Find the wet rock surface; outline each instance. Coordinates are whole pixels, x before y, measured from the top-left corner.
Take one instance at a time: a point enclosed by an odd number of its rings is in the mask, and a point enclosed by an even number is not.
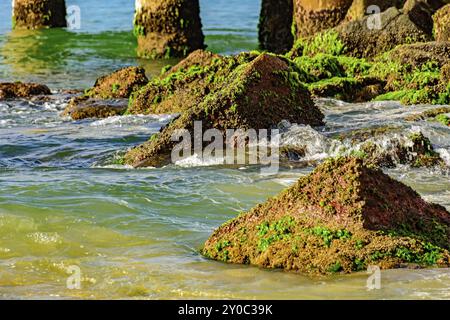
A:
[[[381,171],[364,165],[362,159],[350,158],[331,159],[318,166],[310,175],[302,178],[293,186],[282,192],[277,196],[224,224],[214,232],[204,245],[202,252],[208,258],[235,264],[249,264],[265,268],[275,268],[313,274],[347,273],[364,270],[370,265],[379,265],[382,269],[403,267],[409,265],[416,267],[437,266],[448,267],[450,263],[449,247],[450,243],[450,215],[443,207],[426,202],[412,189],[388,176]]]
[[[46,95],[50,95],[51,93],[50,89],[46,86],[41,84],[31,83],[13,82],[15,83],[0,83],[0,100],[4,99],[25,98],[29,98],[33,96]]]
[[[204,130],[212,128],[219,130],[223,134],[227,128],[236,129],[269,129],[284,119],[294,123],[308,124],[318,126],[323,124],[323,115],[310,98],[310,94],[298,79],[298,74],[288,62],[272,55],[262,54],[253,56],[239,55],[233,58],[241,61],[221,82],[220,88],[204,97],[202,102],[184,111],[181,116],[164,128],[159,134],[152,137],[149,142],[128,152],[125,157],[126,163],[135,167],[154,166],[160,166],[170,162],[170,154],[175,144],[171,137],[178,129],[185,129],[192,133],[194,126],[194,121],[202,121]],[[235,63],[235,59],[230,62]]]

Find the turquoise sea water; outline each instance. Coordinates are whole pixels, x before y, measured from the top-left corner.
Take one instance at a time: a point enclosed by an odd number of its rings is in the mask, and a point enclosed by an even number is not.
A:
[[[169,120],[171,116],[126,116],[97,120],[72,121],[59,115],[66,105],[62,99],[48,102],[18,101],[0,102],[0,298],[132,298],[155,299],[198,298],[261,298],[270,299],[331,298],[450,298],[450,270],[394,270],[382,272],[382,290],[366,290],[367,274],[316,278],[243,266],[233,266],[207,260],[198,254],[198,250],[213,230],[227,220],[276,194],[313,169],[283,169],[275,176],[261,176],[258,168],[250,167],[235,168],[207,167],[193,163],[187,167],[169,166],[164,168],[136,170],[111,164],[116,154],[142,142]],[[101,1],[66,1],[81,6],[82,28],[77,30],[10,31],[10,1],[0,1],[0,81],[39,81],[55,89],[90,87],[97,77],[126,65],[144,65],[150,77],[170,61],[148,61],[135,58],[135,41],[131,33],[134,1],[117,0]],[[260,2],[251,0],[201,0],[201,7],[206,41],[211,51],[226,54],[257,48],[257,27]],[[406,108],[396,103],[347,104],[325,99],[317,102],[326,115],[327,125],[318,129],[323,135],[388,123],[412,127],[400,119],[407,114],[423,111],[430,106]],[[446,171],[400,167],[386,172],[412,187],[428,200],[450,207],[450,184]],[[444,156],[450,151],[450,130],[439,123],[415,123],[430,139]],[[82,277],[81,290],[69,290],[66,285],[69,266],[79,266]],[[298,138],[317,148],[317,156],[323,155],[325,147],[308,133],[313,129],[305,128]]]

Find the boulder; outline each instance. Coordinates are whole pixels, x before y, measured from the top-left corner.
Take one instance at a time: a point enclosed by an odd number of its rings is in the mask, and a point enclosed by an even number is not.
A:
[[[292,32],[293,0],[263,0],[261,10],[259,24],[259,41],[261,49],[280,54],[285,53],[291,49],[293,44],[294,38]]]
[[[208,258],[235,264],[249,264],[264,268],[275,268],[312,274],[348,273],[365,270],[371,265],[376,265],[383,269],[405,267],[450,266],[450,214],[444,207],[424,201],[413,189],[391,178],[380,170],[364,165],[361,159],[344,157],[325,161],[315,169],[310,175],[300,178],[297,183],[276,196],[231,220],[219,227],[206,242],[201,252]]]
[[[427,42],[425,43],[419,43],[407,45],[402,45],[397,47],[388,54],[389,60],[402,65],[408,66],[412,69],[419,68],[424,65],[431,62],[436,63],[440,67],[450,62],[450,42]]]
[[[51,93],[50,89],[44,85],[33,83],[28,83],[17,82],[13,83],[0,83],[0,100],[4,99],[25,98],[30,98],[31,96],[44,95],[50,95]]]
[[[347,13],[346,17],[346,21],[350,21],[357,20],[364,18],[364,16],[383,12],[384,11],[391,7],[395,7],[399,9],[402,8],[406,0],[354,0],[350,8]]]
[[[415,23],[408,14],[404,14],[395,7],[392,7],[380,14],[380,19],[381,25],[375,26],[368,20],[373,18],[369,16],[362,19],[342,24],[335,29],[339,33],[339,37],[346,47],[346,54],[356,57],[373,57],[381,53],[389,51],[398,45],[430,41],[432,37],[432,35]]]
[[[154,79],[144,87],[134,93],[131,97],[128,112],[132,114],[153,114],[178,113],[188,109],[200,103],[203,98],[208,94],[215,91],[229,74],[239,65],[254,55],[244,53],[235,57],[224,57],[201,50],[196,50],[179,63],[165,72],[159,77]]]
[[[434,28],[436,41],[444,41],[449,42],[450,40],[450,4],[448,4],[436,12],[434,16],[433,15],[434,24]]]
[[[50,27],[67,27],[66,16],[66,9],[65,0],[13,0],[13,14],[12,19],[13,29],[34,29]]]
[[[237,65],[232,71],[221,79],[220,88],[205,96],[201,102],[184,111],[180,116],[164,128],[148,142],[129,151],[125,156],[125,163],[137,167],[161,166],[170,163],[171,152],[176,144],[172,139],[175,133],[181,129],[188,130],[193,138],[194,121],[201,121],[204,130],[212,128],[217,129],[224,135],[227,129],[269,129],[283,120],[288,120],[289,122],[317,126],[322,125],[324,116],[311,100],[309,93],[299,80],[297,71],[287,61],[269,54],[262,54],[247,57],[247,61]]]
[[[204,48],[204,38],[200,16],[199,0],[137,0],[134,21],[134,33],[138,41],[138,48],[137,52],[139,56],[153,59],[158,58],[184,57],[194,50]]]
[[[72,98],[68,105],[63,112],[61,116],[68,116],[75,120],[79,120],[89,118],[105,118],[113,116],[122,115],[126,111],[128,104],[128,99],[100,99],[90,98],[86,96]]]
[[[341,22],[343,21],[353,1],[351,0],[329,0],[325,1],[309,0],[294,0],[294,18],[295,34],[298,38],[311,36],[315,34],[337,26]]]
[[[103,76],[97,79],[93,87],[87,91],[87,95],[94,98],[106,99],[123,98],[128,98],[132,92],[136,91],[148,83],[148,80],[145,74],[145,69],[141,67],[128,67],[117,70],[108,75]]]
[[[103,76],[97,79],[93,87],[89,89],[82,95],[72,98],[63,113],[64,116],[69,116],[76,120],[87,118],[103,118],[123,114],[127,107],[128,99],[131,94],[147,84],[148,80],[145,74],[145,70],[140,67],[127,67],[118,70],[109,75]]]

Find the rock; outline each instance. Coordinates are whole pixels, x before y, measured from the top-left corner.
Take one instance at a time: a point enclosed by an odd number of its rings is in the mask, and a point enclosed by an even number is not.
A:
[[[313,83],[308,85],[308,88],[312,95],[318,97],[329,97],[348,102],[357,103],[370,101],[381,94],[385,93],[384,86],[385,88],[386,83],[385,81],[377,78],[367,77],[353,78],[335,77],[326,80]]]
[[[428,63],[432,62],[436,63],[440,67],[450,62],[450,42],[428,42],[426,43],[419,43],[407,45],[403,45],[396,48],[389,53],[389,60],[404,65],[408,65],[411,69],[418,68]]]
[[[94,98],[107,99],[128,98],[132,92],[136,91],[149,82],[145,74],[145,70],[141,67],[127,67],[118,70],[108,75],[98,78],[95,83],[93,88],[87,91],[87,95]]]
[[[66,27],[67,24],[66,19],[66,9],[65,0],[13,0],[13,12],[12,21],[13,29],[35,29],[49,27]]]
[[[347,13],[346,17],[346,21],[352,21],[361,19],[368,15],[380,13],[386,10],[391,7],[395,7],[399,9],[402,8],[406,0],[354,0],[350,8]],[[377,6],[377,8],[371,6]],[[373,9],[375,10],[368,10]]]
[[[445,41],[449,42],[450,40],[450,4],[448,4],[436,12],[434,16],[433,16],[436,41],[442,42]]]
[[[244,61],[249,54],[242,54],[236,57],[224,57],[201,50],[197,50],[192,53],[186,58],[141,89],[133,94],[130,100],[128,112],[132,114],[153,114],[178,113],[188,109],[195,105],[199,104],[205,96],[220,87],[220,84],[230,72]]]
[[[441,75],[440,79],[441,83],[443,86],[447,86],[450,85],[450,62],[449,62],[442,66],[441,71]]]
[[[30,98],[31,96],[44,95],[50,95],[51,93],[50,89],[44,85],[33,83],[28,83],[17,82],[13,83],[0,83],[0,100],[4,99],[25,98]]]
[[[404,119],[407,121],[419,121],[423,120],[439,122],[446,126],[450,126],[450,107],[438,107],[440,108],[436,108],[428,110],[418,114],[414,114],[409,116]]]
[[[377,167],[392,168],[398,165],[410,165],[414,167],[430,167],[439,166],[443,168],[446,167],[445,163],[434,149],[429,139],[423,135],[423,133],[405,129],[398,127],[385,126],[383,127],[364,129],[354,131],[347,135],[342,135],[338,138],[346,145],[350,145],[350,154],[355,155],[362,158],[364,164]]]
[[[282,192],[277,196],[224,224],[211,235],[201,251],[203,255],[212,259],[238,264],[249,264],[265,268],[276,268],[313,274],[348,273],[365,270],[370,265],[376,265],[383,269],[397,268],[403,265],[433,266],[448,267],[450,263],[450,214],[444,207],[426,202],[411,188],[391,178],[381,171],[364,165],[362,159],[352,158],[329,159],[319,166],[308,176],[302,178],[293,186]]]
[[[380,14],[381,23],[378,29],[368,20],[372,17],[366,17],[360,20],[345,23],[335,28],[338,33],[341,40],[345,45],[346,49],[345,54],[357,57],[373,57],[377,55],[388,51],[401,44],[431,41],[431,35],[425,31],[419,26],[412,21],[409,15],[401,13],[398,9],[392,7]]]
[[[63,113],[64,116],[71,116],[74,120],[78,120],[86,118],[105,118],[111,116],[119,115],[124,113],[127,107],[128,99],[131,94],[147,84],[148,80],[145,74],[145,70],[140,67],[127,67],[118,70],[110,74],[97,79],[93,87],[89,89],[82,95],[72,98]]]
[[[309,0],[294,0],[294,24],[296,37],[300,38],[315,35],[315,34],[337,26],[342,21],[343,21],[353,1],[351,0],[329,0],[325,1]]]
[[[135,167],[161,166],[169,163],[171,154],[176,142],[171,140],[175,132],[180,129],[187,129],[193,137],[194,121],[202,121],[203,130],[214,128],[225,134],[226,129],[269,129],[283,120],[287,120],[292,123],[307,124],[317,126],[323,124],[323,115],[311,100],[309,93],[298,79],[298,74],[288,62],[272,55],[262,54],[246,58],[250,61],[239,64],[220,83],[220,89],[205,96],[200,103],[186,110],[175,120],[167,126],[157,135],[152,137],[147,143],[129,151],[125,156],[125,162]]]
[[[280,54],[285,53],[291,49],[294,41],[294,37],[292,33],[293,1],[294,0],[263,0],[260,16],[259,27],[259,41],[261,49]]]
[[[128,99],[108,99],[110,100],[90,98],[86,96],[82,96],[71,99],[68,105],[63,112],[61,116],[70,116],[74,120],[79,120],[89,118],[105,118],[113,116],[122,115],[126,111],[128,104]]]
[[[137,52],[140,57],[153,58],[185,57],[194,50],[205,48],[200,15],[199,0],[136,0],[136,11],[134,19],[134,33],[137,37],[138,41],[138,48]]]

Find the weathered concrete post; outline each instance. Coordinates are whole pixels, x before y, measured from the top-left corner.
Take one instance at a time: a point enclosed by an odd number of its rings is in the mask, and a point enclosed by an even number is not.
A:
[[[199,0],[136,0],[135,4],[136,8],[134,20],[134,33],[138,40],[138,56],[150,58],[158,58],[183,57],[195,50],[205,48],[200,13]]]
[[[13,0],[12,4],[13,10],[12,21],[13,25],[13,29],[33,29],[53,27],[67,27],[66,18],[66,9],[65,0]]]
[[[288,51],[292,48],[294,37],[292,32],[293,10],[293,0],[262,0],[262,3],[259,26],[259,41],[261,49],[276,53],[284,53]]]
[[[348,11],[354,0],[294,0],[294,18],[297,37],[304,37],[314,35],[314,34],[337,26],[345,18]]]

